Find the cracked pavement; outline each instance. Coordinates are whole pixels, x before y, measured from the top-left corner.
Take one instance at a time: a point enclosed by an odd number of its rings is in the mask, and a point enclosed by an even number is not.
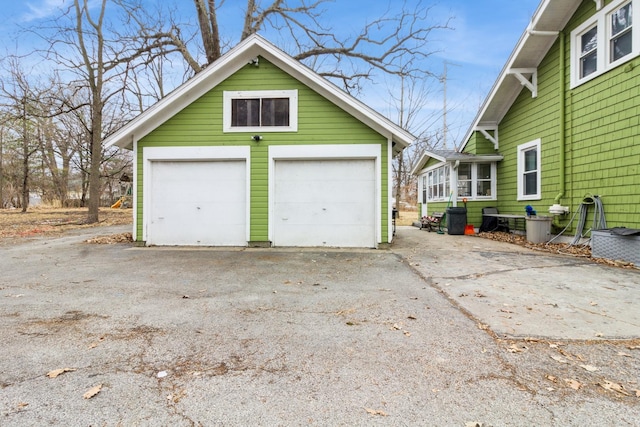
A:
[[[0,318],[3,326],[0,330],[0,426],[176,425],[404,425],[465,426],[470,422],[490,426],[571,426],[636,425],[640,418],[638,314],[633,309],[640,297],[640,275],[637,271],[598,266],[581,259],[538,254],[519,247],[467,236],[446,236],[401,226],[392,250],[200,248],[137,248],[130,245],[90,245],[82,242],[97,230],[76,231],[63,237],[35,239],[17,245],[0,247]],[[50,371],[63,368],[75,369],[52,379],[45,375]],[[103,388],[89,400],[82,395],[97,384]],[[121,232],[122,227],[101,230],[102,234]]]

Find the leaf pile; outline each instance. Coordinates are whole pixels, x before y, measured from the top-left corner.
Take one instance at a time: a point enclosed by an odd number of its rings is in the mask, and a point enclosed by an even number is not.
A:
[[[527,236],[504,232],[480,232],[476,236],[487,239],[497,241],[514,244],[534,250],[551,253],[587,258],[597,263],[624,268],[635,268],[633,263],[616,260],[611,260],[600,258],[593,258],[592,255],[591,247],[587,245],[575,245],[571,246],[565,243],[543,243],[535,244],[525,240]]]

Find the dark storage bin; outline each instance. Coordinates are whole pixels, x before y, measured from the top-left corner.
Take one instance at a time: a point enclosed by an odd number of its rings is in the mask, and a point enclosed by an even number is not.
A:
[[[465,227],[467,223],[467,209],[463,207],[450,207],[446,209],[446,223],[448,234],[453,235],[464,235]]]

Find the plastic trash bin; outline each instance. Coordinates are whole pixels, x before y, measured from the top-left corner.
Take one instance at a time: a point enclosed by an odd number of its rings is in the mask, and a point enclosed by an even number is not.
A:
[[[550,234],[552,218],[551,217],[537,216],[532,216],[530,217],[526,217],[526,237],[528,242],[535,243],[544,243],[550,241]]]
[[[466,225],[467,221],[467,209],[463,207],[450,207],[446,209],[446,222],[447,230],[448,234],[453,235],[464,235]]]

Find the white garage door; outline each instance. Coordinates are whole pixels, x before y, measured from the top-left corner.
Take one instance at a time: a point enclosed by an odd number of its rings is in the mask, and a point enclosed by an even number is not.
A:
[[[322,246],[345,247],[376,247],[375,162],[370,160],[276,160],[275,165],[274,210],[272,219],[273,229],[273,244],[277,246]]]
[[[188,245],[243,246],[247,245],[246,228],[246,161],[153,161],[150,168],[150,185],[146,187],[150,192],[148,209],[147,245]]]

